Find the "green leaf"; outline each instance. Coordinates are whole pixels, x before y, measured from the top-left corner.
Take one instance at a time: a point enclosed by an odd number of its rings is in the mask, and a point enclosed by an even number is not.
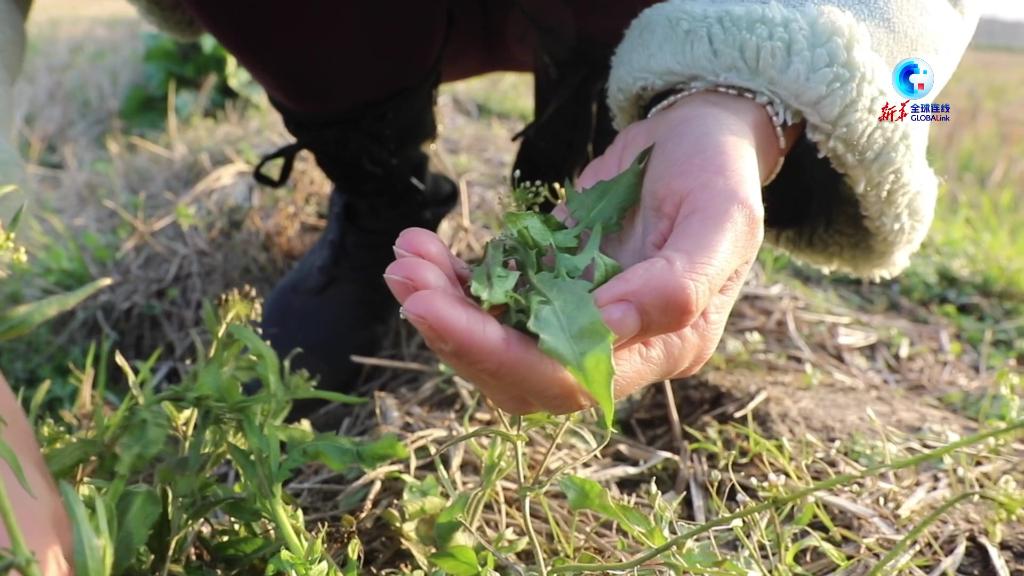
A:
[[[636,203],[640,196],[646,163],[653,148],[649,147],[639,154],[632,164],[620,174],[610,180],[600,182],[581,193],[576,193],[571,189],[567,190],[567,206],[577,228],[592,229],[601,224],[606,233],[614,233],[621,229],[622,221],[625,215]]]
[[[431,474],[419,481],[410,478],[406,483],[400,502],[406,519],[411,520],[438,515],[448,504],[447,499],[440,496],[440,488],[436,476]]]
[[[35,497],[29,485],[17,455],[9,445],[0,436],[0,459],[7,463],[7,464],[14,474],[19,484],[25,492],[34,498]],[[2,418],[0,424],[3,424]]]
[[[148,539],[156,522],[160,517],[163,508],[161,499],[154,488],[144,485],[135,485],[127,488],[118,500],[117,507],[117,536],[114,557],[114,574],[121,574],[132,562],[138,550]]]
[[[505,258],[503,241],[497,240],[490,242],[487,246],[484,261],[473,272],[470,285],[470,290],[473,295],[478,298],[485,308],[506,304],[515,296],[513,291],[521,273],[507,269],[504,263]]]
[[[551,214],[543,214],[531,211],[523,212],[509,212],[504,215],[504,221],[507,232],[518,240],[522,245],[532,250],[543,250],[550,247],[561,248],[572,248],[577,246],[578,240],[575,234],[555,234],[566,230],[566,227]]]
[[[104,565],[104,543],[98,535],[90,520],[89,514],[79,495],[72,486],[61,480],[59,487],[67,511],[70,518],[73,530],[74,558],[73,564],[76,576],[107,576],[108,572]]]
[[[620,264],[610,257],[602,253],[598,252],[595,257],[592,275],[592,280],[594,288],[598,287],[602,285],[613,277],[621,272],[622,268]]]
[[[25,204],[19,206],[10,220],[7,227],[9,232],[15,232],[19,226],[22,217],[24,213]]]
[[[614,413],[612,346],[615,336],[604,323],[590,293],[590,283],[583,280],[560,277],[548,272],[535,274],[531,279],[538,294],[531,300],[531,312],[527,325],[530,331],[539,336],[539,346],[541,350],[564,365],[596,402],[603,413],[605,426],[611,427]]]
[[[556,258],[556,270],[560,273],[571,278],[577,278],[581,276],[587,268],[596,260],[600,253],[599,249],[602,236],[602,228],[600,224],[591,231],[586,246],[575,255],[564,252],[557,252],[555,256]]]
[[[228,328],[229,333],[247,346],[249,350],[260,362],[258,370],[260,380],[272,394],[279,394],[282,389],[282,379],[280,361],[275,351],[266,341],[249,326],[238,324],[231,324]]]
[[[456,496],[452,503],[442,510],[437,516],[434,528],[434,536],[436,544],[439,548],[444,548],[448,546],[455,535],[462,526],[458,519],[464,513],[469,501],[469,492],[462,492]]]
[[[355,465],[368,469],[372,469],[390,461],[407,457],[408,453],[404,445],[395,435],[386,435],[373,441],[358,441],[348,437],[326,434],[322,434],[299,446],[306,461],[317,461],[336,471],[341,471]]]
[[[150,461],[163,451],[170,428],[170,423],[164,411],[158,405],[148,406],[136,406],[128,415],[124,424],[124,432],[120,437],[116,445],[117,458],[115,467],[118,472],[126,476],[135,470],[145,469]]]
[[[109,278],[101,278],[70,292],[55,295],[36,301],[9,308],[0,312],[0,341],[8,340],[24,335],[41,324],[71,309],[101,289],[112,284],[113,280]]]
[[[236,561],[252,559],[264,552],[280,546],[272,540],[263,537],[233,534],[230,537],[212,544],[208,550],[211,557],[221,560],[232,560]]]
[[[94,438],[74,439],[69,443],[46,451],[45,456],[48,468],[55,477],[60,478],[68,476],[72,469],[98,455],[103,452],[105,448],[102,442]]]
[[[316,399],[323,400],[337,404],[354,405],[364,404],[368,402],[368,398],[357,396],[327,390],[312,389],[295,392],[292,396],[293,399]]]
[[[577,476],[567,475],[560,480],[560,486],[567,497],[570,508],[574,511],[587,510],[597,513],[609,519],[617,522],[625,529],[634,535],[652,535],[654,526],[650,519],[632,507],[614,502],[604,487],[595,481]]]
[[[572,475],[567,475],[560,480],[560,487],[566,495],[570,509],[576,512],[583,510],[587,510],[614,517],[615,513],[610,498],[606,490],[596,481]]]
[[[452,576],[474,576],[480,572],[476,554],[474,550],[467,546],[454,546],[438,552],[430,556],[430,560],[437,566]]]

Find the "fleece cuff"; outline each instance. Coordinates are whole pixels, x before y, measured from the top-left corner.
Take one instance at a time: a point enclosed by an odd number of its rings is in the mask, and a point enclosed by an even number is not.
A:
[[[645,10],[630,26],[613,59],[607,98],[619,128],[636,120],[650,97],[679,83],[695,81],[740,86],[763,94],[789,113],[791,120],[806,119],[806,137],[841,176],[839,185],[819,191],[830,214],[794,228],[768,228],[766,239],[806,262],[827,270],[839,270],[874,278],[891,276],[904,269],[924,238],[932,221],[938,180],[926,161],[927,127],[908,122],[879,122],[879,116],[889,93],[890,69],[874,49],[867,28],[846,11],[826,6],[785,7],[777,3],[733,4],[696,0],[670,0]]]

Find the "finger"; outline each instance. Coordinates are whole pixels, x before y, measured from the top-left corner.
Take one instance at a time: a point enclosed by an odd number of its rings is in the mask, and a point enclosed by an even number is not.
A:
[[[450,278],[454,285],[462,286],[469,280],[470,274],[469,267],[459,259],[455,257],[441,239],[434,232],[421,228],[409,228],[401,232],[394,245],[396,258],[400,260],[414,255],[431,262]]]
[[[618,147],[616,143],[613,143],[606,152],[595,158],[586,166],[577,179],[577,191],[583,191],[592,187],[599,182],[609,180],[613,178],[621,171],[621,167],[617,161],[619,156],[616,151]]]
[[[691,376],[699,371],[713,355],[723,334],[728,317],[737,298],[742,281],[736,282],[729,281],[720,293],[713,297],[711,303],[701,316],[686,329],[669,334],[632,343],[615,351],[616,383],[615,390],[617,399],[627,396],[645,385],[664,380]]]
[[[505,326],[469,301],[442,290],[429,290],[415,293],[408,298],[403,306],[404,315],[420,332],[431,349],[462,376],[473,383],[498,406],[513,413],[526,413],[542,409],[555,413],[565,413],[579,410],[592,404],[590,398],[569,373],[556,361],[541,352],[533,339],[518,331]]]
[[[595,302],[602,311],[603,317],[620,341],[648,338],[681,330],[694,322],[703,312],[728,279],[739,269],[745,269],[756,254],[756,247],[759,243],[759,233],[748,229],[746,224],[726,211],[722,214],[712,210],[695,212],[679,217],[663,248],[652,257],[631,266],[595,291]]]
[[[391,263],[386,269],[384,275],[385,282],[398,301],[402,303],[415,292],[423,290],[445,290],[456,295],[462,295],[461,287],[452,284],[451,278],[447,275],[432,262],[419,257],[405,257]]]

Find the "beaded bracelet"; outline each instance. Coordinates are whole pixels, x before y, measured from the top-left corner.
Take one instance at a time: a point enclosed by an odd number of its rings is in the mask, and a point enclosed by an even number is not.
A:
[[[781,170],[785,160],[786,140],[784,129],[785,123],[783,114],[777,110],[771,101],[759,96],[757,92],[740,87],[721,85],[682,85],[675,88],[671,94],[663,99],[650,109],[646,117],[650,118],[687,97],[700,92],[711,91],[747,98],[763,106],[771,119],[777,138],[780,152],[778,161],[774,169],[762,186],[766,186],[774,180]]]

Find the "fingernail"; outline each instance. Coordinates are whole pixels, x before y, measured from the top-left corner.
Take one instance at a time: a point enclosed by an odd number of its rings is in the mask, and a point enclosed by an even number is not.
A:
[[[422,336],[429,347],[436,352],[446,352],[451,350],[451,344],[438,333],[425,318],[416,314],[412,313],[404,307],[400,307],[399,311],[400,317],[410,322]]]
[[[415,255],[411,253],[396,246],[392,246],[396,259],[408,258],[409,257],[414,257]]]
[[[633,303],[620,301],[606,306],[601,310],[602,318],[605,323],[612,331],[620,342],[628,339],[635,335],[640,331],[641,325],[641,319],[639,313]]]
[[[403,277],[385,273],[383,277],[385,281],[392,290],[393,292],[400,291],[409,291],[407,290],[416,291],[416,286],[411,281]]]
[[[456,258],[452,258],[454,268],[459,272],[465,275],[471,274],[471,267],[464,262]]]

